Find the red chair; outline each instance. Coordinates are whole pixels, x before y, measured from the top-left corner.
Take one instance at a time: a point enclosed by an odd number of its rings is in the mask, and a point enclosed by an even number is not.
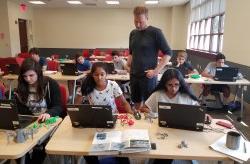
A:
[[[96,49],[94,49],[93,54],[93,55],[98,56],[102,55],[101,54],[100,50]]]
[[[108,54],[109,55],[105,55],[105,57],[104,61],[112,61],[112,56]]]
[[[58,71],[59,65],[60,64],[56,61],[52,61],[54,60],[50,61],[47,61],[47,70],[54,71]]]
[[[129,50],[127,48],[124,52],[124,56],[128,56],[129,54]]]
[[[30,58],[32,55],[27,52],[25,53],[20,53],[19,52],[18,57],[23,58]]]
[[[107,49],[105,52],[106,55],[112,55],[112,49]]]
[[[85,58],[89,58],[89,49],[84,49],[82,53],[82,56]]]
[[[65,86],[60,84],[59,85],[61,96],[61,102],[63,110],[62,118],[63,117],[64,118],[67,114],[66,103],[67,105],[68,95],[67,90]]]
[[[120,98],[115,98],[115,102],[117,107],[118,112],[121,113],[127,113],[127,112],[122,104],[122,102]]]
[[[6,58],[0,58],[0,67],[2,72],[3,70],[4,74],[4,75],[8,74],[8,67],[7,69],[6,65],[11,64],[18,64],[20,66],[24,60],[24,58],[16,57],[17,58],[13,57],[8,57]]]
[[[54,61],[54,59],[59,59],[59,54],[52,54],[51,57]]]

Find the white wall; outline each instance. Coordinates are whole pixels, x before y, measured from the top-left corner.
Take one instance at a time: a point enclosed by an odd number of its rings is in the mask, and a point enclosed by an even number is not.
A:
[[[133,18],[133,14],[132,9],[91,9],[77,8],[73,9],[65,8],[58,8],[54,9],[34,9],[34,21],[33,25],[34,29],[34,38],[36,47],[51,48],[123,48],[128,48],[129,32],[134,28]],[[161,28],[167,39],[171,34],[171,8],[162,8],[160,9],[149,9],[149,24]]]
[[[250,11],[249,9],[250,5],[250,1],[248,0],[242,0],[238,1],[232,0],[227,0],[226,3],[225,22],[223,50],[223,53],[225,53],[227,60],[248,66],[250,66],[250,30],[249,32],[250,27],[250,23],[248,19],[249,14],[250,16]]]
[[[21,12],[19,8],[19,3],[18,3],[14,0],[8,0],[7,2],[8,10],[9,28],[10,37],[11,51],[11,55],[14,56],[21,52],[20,47],[19,29],[18,24],[18,18],[29,20],[32,20],[33,18],[33,11],[31,7],[28,7],[27,11],[25,12]]]
[[[10,56],[11,52],[10,41],[9,28],[8,19],[8,15],[7,0],[0,0],[0,29],[0,33],[4,35],[2,39],[0,37],[0,57],[9,56]]]
[[[186,9],[186,5],[181,5],[183,6],[176,6],[172,7],[172,11],[171,32],[171,37],[172,49],[178,49],[178,50],[182,49],[186,49],[186,45],[187,31],[187,19],[185,15]]]

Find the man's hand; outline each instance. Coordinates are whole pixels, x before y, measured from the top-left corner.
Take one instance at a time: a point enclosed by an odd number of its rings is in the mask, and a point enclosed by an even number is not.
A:
[[[154,70],[147,70],[145,71],[146,73],[146,77],[150,79],[158,75],[158,73]]]

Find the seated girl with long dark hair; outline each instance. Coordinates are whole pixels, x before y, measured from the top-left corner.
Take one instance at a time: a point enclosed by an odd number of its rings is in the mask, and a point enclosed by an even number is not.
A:
[[[60,89],[58,83],[54,80],[50,78],[43,75],[41,67],[37,62],[30,58],[28,58],[22,64],[20,69],[20,73],[18,79],[18,84],[16,96],[17,105],[19,113],[21,114],[38,116],[38,121],[42,122],[49,118],[53,116],[62,116],[61,98]]]

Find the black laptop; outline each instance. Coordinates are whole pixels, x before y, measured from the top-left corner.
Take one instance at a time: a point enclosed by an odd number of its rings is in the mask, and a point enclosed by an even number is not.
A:
[[[117,72],[115,70],[114,63],[107,63],[109,62],[105,63],[107,68],[107,73],[110,74],[116,74]]]
[[[238,72],[239,72],[238,68],[232,67],[216,67],[216,71],[215,75],[214,80],[219,81],[235,81],[237,80]]]
[[[203,131],[205,118],[205,113],[201,106],[190,105],[178,104],[165,103],[159,102],[158,105],[158,116],[159,126],[162,127],[174,128],[181,129],[199,131]]]
[[[20,66],[17,64],[7,64],[6,66],[8,69],[8,73],[11,74],[19,75],[20,70]]]
[[[111,106],[101,105],[96,105],[83,104],[79,105],[67,105],[67,112],[71,120],[72,126],[74,127],[93,128],[113,128],[116,122],[116,116],[113,116]]]
[[[61,71],[62,71],[62,75],[66,75],[77,76],[83,73],[78,72],[77,68],[75,63],[60,63]]]
[[[18,112],[16,104],[14,100],[0,100],[0,129],[10,130],[14,130],[20,128],[24,128],[31,124],[33,122],[37,120],[37,117],[28,115],[18,115]]]

